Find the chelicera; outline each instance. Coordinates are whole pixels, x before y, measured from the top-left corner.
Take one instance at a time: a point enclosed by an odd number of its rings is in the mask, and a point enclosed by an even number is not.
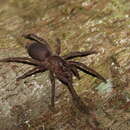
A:
[[[79,62],[71,61],[71,59],[78,57],[82,57],[97,53],[95,51],[71,52],[69,54],[62,56],[60,56],[61,50],[61,43],[59,39],[56,39],[57,43],[56,53],[54,54],[53,54],[47,41],[46,41],[42,38],[39,37],[34,34],[25,34],[27,35],[23,35],[23,37],[32,41],[32,42],[26,45],[26,48],[28,53],[31,58],[25,57],[12,57],[1,59],[0,62],[13,62],[27,64],[32,65],[35,67],[16,79],[19,80],[24,79],[34,74],[44,72],[48,70],[50,74],[51,88],[51,105],[54,109],[55,103],[54,104],[55,94],[55,78],[56,78],[66,85],[68,89],[72,96],[73,102],[74,100],[75,105],[80,111],[84,112],[88,111],[85,105],[76,92],[72,84],[73,82],[72,78],[74,75],[77,79],[81,79],[80,78],[78,70],[80,70],[87,74],[88,74],[101,80],[104,82],[106,82],[105,78],[103,77],[98,73],[94,70],[90,68],[84,64]]]

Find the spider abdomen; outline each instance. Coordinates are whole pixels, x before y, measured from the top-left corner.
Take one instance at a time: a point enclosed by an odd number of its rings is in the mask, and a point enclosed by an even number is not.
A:
[[[29,56],[30,56],[34,59],[41,61],[45,60],[45,58],[50,56],[51,54],[50,50],[49,49],[46,44],[37,43],[33,42],[35,43],[31,43],[31,44],[26,46]]]

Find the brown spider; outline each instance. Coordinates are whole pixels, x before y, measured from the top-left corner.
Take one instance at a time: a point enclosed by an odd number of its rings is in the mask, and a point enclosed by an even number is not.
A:
[[[73,74],[76,78],[80,79],[80,77],[77,69],[78,69],[84,72],[105,82],[106,82],[105,78],[102,77],[102,76],[92,69],[88,67],[84,64],[79,62],[71,61],[69,60],[77,57],[81,57],[90,55],[96,53],[95,51],[90,51],[78,52],[80,51],[74,52],[70,52],[69,54],[62,56],[60,56],[61,48],[61,43],[59,39],[55,39],[57,40],[57,43],[56,54],[53,54],[50,49],[49,44],[43,39],[33,34],[26,34],[28,35],[23,35],[24,38],[34,41],[31,43],[26,45],[27,51],[29,55],[32,58],[24,57],[13,57],[1,59],[0,62],[14,62],[32,65],[35,66],[35,67],[27,72],[23,75],[17,78],[17,80],[20,80],[28,77],[34,74],[47,71],[48,69],[50,73],[51,87],[51,105],[54,109],[55,85],[55,78],[59,79],[62,83],[66,85],[72,96],[72,98],[76,106],[80,111],[84,112],[88,112],[85,105],[77,94],[72,84],[72,80]]]

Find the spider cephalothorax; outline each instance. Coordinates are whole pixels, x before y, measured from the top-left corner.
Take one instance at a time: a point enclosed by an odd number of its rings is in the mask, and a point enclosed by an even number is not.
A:
[[[33,34],[26,34],[28,35],[24,35],[23,34],[24,38],[34,41],[30,44],[27,44],[26,48],[28,53],[31,58],[25,57],[13,57],[2,59],[1,58],[0,62],[14,62],[32,65],[34,66],[34,68],[30,70],[23,75],[17,78],[17,80],[23,79],[37,73],[44,72],[48,70],[50,73],[50,78],[52,86],[52,88],[51,95],[52,93],[51,99],[51,103],[52,107],[54,107],[55,87],[55,78],[59,79],[62,83],[66,85],[72,96],[73,101],[74,101],[76,106],[80,111],[85,112],[87,111],[85,105],[77,94],[73,87],[72,83],[72,79],[73,75],[79,79],[80,77],[78,71],[79,70],[83,71],[84,72],[105,82],[106,82],[105,78],[102,77],[102,76],[92,69],[88,67],[84,64],[79,62],[71,61],[69,60],[77,57],[81,57],[89,55],[96,53],[95,51],[90,51],[78,52],[80,51],[74,52],[70,52],[69,54],[62,56],[60,56],[61,48],[60,46],[61,44],[59,39],[57,39],[57,43],[56,54],[54,54],[52,53],[48,43],[43,39]]]

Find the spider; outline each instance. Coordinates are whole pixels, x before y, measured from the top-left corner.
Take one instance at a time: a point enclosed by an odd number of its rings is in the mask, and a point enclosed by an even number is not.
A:
[[[72,98],[76,107],[81,111],[84,112],[88,111],[85,105],[76,92],[72,84],[73,83],[72,78],[74,75],[77,79],[81,79],[80,78],[78,70],[80,70],[87,74],[88,74],[101,80],[104,82],[107,80],[94,70],[90,68],[84,64],[79,62],[71,61],[71,59],[78,57],[82,57],[97,53],[95,52],[97,51],[88,51],[78,52],[80,51],[74,52],[70,52],[69,54],[62,56],[60,56],[61,50],[61,44],[60,39],[56,38],[57,44],[56,52],[57,53],[53,54],[47,41],[42,38],[41,38],[34,34],[23,34],[25,35],[21,35],[25,38],[32,41],[33,42],[29,43],[25,46],[29,55],[32,58],[24,57],[12,57],[1,59],[0,62],[13,62],[27,64],[32,65],[35,67],[16,79],[17,80],[25,79],[26,78],[34,74],[44,72],[48,70],[49,72],[50,79],[51,83],[51,105],[54,109],[55,105],[55,102],[54,104],[55,98],[55,78],[56,78],[66,85],[68,89],[72,96]]]

